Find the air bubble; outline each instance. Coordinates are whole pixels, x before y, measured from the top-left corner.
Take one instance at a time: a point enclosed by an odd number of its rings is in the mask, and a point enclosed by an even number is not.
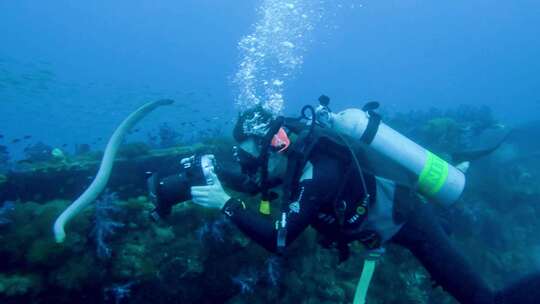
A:
[[[322,3],[314,0],[263,0],[258,10],[258,20],[253,26],[253,32],[245,36],[239,41],[238,46],[240,53],[240,60],[237,71],[234,76],[233,81],[238,90],[236,100],[238,107],[242,110],[261,104],[265,108],[277,115],[282,112],[284,99],[283,94],[286,84],[297,74],[303,63],[303,58],[307,45],[311,42],[310,33],[314,30],[316,23],[320,20],[322,12]]]

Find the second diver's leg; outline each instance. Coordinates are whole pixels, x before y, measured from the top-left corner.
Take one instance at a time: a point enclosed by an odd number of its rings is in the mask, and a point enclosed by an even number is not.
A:
[[[392,238],[392,242],[400,245],[410,250],[414,255],[422,264],[430,274],[433,280],[447,291],[458,301],[463,304],[494,304],[494,294],[488,286],[462,254],[452,243],[442,227],[439,223],[430,206],[426,204],[418,204],[414,210],[407,217],[407,221],[398,234]]]

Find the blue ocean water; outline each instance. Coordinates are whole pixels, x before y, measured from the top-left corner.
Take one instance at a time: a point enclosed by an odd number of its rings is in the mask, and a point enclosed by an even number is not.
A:
[[[510,145],[502,146],[491,158],[472,167],[464,204],[449,216],[460,221],[456,237],[492,285],[499,286],[520,273],[540,267],[540,242],[534,240],[539,197],[538,125],[540,105],[540,2],[529,0],[496,3],[485,0],[439,2],[420,0],[267,0],[245,1],[195,0],[177,1],[14,1],[0,0],[0,177],[25,184],[7,173],[30,174],[34,162],[48,161],[53,148],[59,148],[68,158],[87,148],[100,154],[113,130],[131,112],[146,102],[170,97],[175,104],[155,110],[130,133],[128,143],[146,142],[150,148],[168,148],[230,137],[233,124],[239,112],[258,103],[276,114],[297,115],[304,104],[316,105],[320,94],[331,96],[331,108],[337,111],[375,101],[381,102],[381,111],[399,131],[443,155],[462,148],[492,145],[494,140],[478,140],[487,128],[500,134],[517,126]],[[135,206],[146,199],[136,180],[129,186],[114,184],[113,191],[120,192],[120,198],[102,197],[104,212],[114,225],[104,238],[121,231],[123,235],[112,239],[105,258],[80,252],[93,246],[90,227],[99,221],[87,213],[66,248],[54,247],[49,229],[54,218],[93,178],[85,175],[79,189],[71,187],[82,176],[68,177],[57,198],[32,188],[14,187],[25,199],[9,197],[0,208],[0,242],[7,244],[0,254],[8,262],[0,268],[0,300],[10,303],[42,300],[44,304],[86,298],[107,303],[144,303],[159,297],[154,303],[201,302],[226,299],[232,303],[266,303],[280,299],[269,286],[279,285],[276,262],[232,232],[234,228],[212,215],[200,212],[193,218],[183,213],[176,214],[172,227],[155,226],[138,217],[149,210]],[[298,241],[309,248],[310,255],[297,255],[291,264],[303,266],[287,275],[283,284],[298,287],[311,277],[304,296],[298,291],[284,291],[286,302],[311,303],[345,303],[352,297],[361,261],[344,268],[310,245],[310,235]],[[401,253],[389,255],[387,268],[400,275],[395,283],[388,275],[375,279],[373,303],[398,303],[398,293],[385,293],[384,285],[407,289],[405,303],[455,303],[440,290],[429,292],[430,279],[410,256]],[[161,251],[199,257],[189,261],[160,256]],[[147,147],[135,146],[127,158],[146,153]],[[106,205],[120,199],[127,213]],[[205,279],[227,280],[222,290]],[[220,250],[226,253],[225,264],[213,260]],[[83,267],[95,263],[101,264],[101,274]],[[56,162],[51,170],[51,184],[57,185]],[[178,291],[159,298],[161,290],[155,287]],[[30,223],[38,218],[36,226],[48,233],[33,231]],[[501,226],[520,224],[513,229],[501,232]],[[327,281],[319,274],[332,270]],[[97,277],[104,285],[88,283]],[[248,257],[254,262],[240,267]],[[504,213],[510,207],[515,207],[515,213]],[[88,292],[73,295],[86,287]]]
[[[0,5],[2,78],[0,111],[4,114],[0,128],[13,139],[28,134],[53,143],[76,142],[106,134],[123,115],[145,100],[158,97],[173,97],[180,103],[195,104],[211,116],[213,108],[234,115],[238,87],[232,82],[242,57],[238,45],[242,38],[254,32],[254,26],[261,18],[261,1],[162,1],[155,3],[144,1],[99,1],[85,4],[62,1],[36,3],[31,1],[2,1]],[[284,110],[294,114],[302,104],[314,102],[321,92],[331,96],[338,107],[362,105],[365,101],[376,100],[392,110],[418,109],[431,106],[444,107],[460,104],[489,105],[505,120],[533,119],[538,110],[540,98],[538,94],[540,63],[536,55],[540,48],[538,20],[540,6],[534,1],[517,1],[500,4],[480,0],[437,3],[424,1],[281,1],[298,4],[309,16],[309,28],[295,29],[306,37],[295,38],[303,49],[297,51],[303,59],[283,85]],[[163,113],[154,119],[179,120],[188,110],[177,108],[169,117]]]

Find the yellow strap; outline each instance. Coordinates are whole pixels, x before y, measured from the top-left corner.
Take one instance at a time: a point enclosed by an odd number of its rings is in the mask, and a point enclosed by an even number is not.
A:
[[[365,259],[362,271],[355,293],[354,297],[353,304],[365,304],[366,302],[367,294],[372,277],[375,269],[376,263],[375,259],[369,258]]]
[[[418,187],[421,193],[429,196],[437,193],[442,187],[446,181],[448,174],[448,163],[436,155],[427,150],[427,156],[426,161],[418,180]]]
[[[266,200],[261,200],[259,207],[259,212],[262,214],[267,215],[271,215],[270,202]]]

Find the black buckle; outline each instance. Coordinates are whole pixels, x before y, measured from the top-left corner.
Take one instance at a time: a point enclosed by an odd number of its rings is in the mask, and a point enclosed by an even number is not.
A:
[[[276,247],[278,253],[283,253],[284,250],[286,246],[287,225],[287,214],[286,212],[282,212],[281,216],[281,220],[276,223],[278,224],[277,231]]]

